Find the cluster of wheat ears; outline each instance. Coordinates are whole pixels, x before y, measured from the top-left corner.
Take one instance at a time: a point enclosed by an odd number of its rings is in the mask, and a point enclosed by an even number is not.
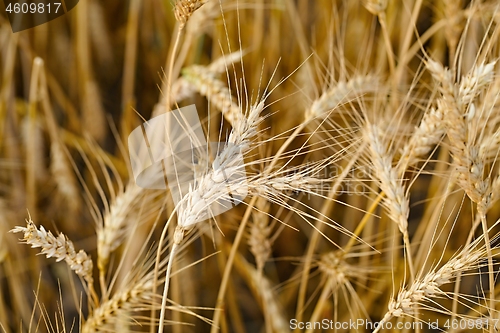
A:
[[[0,332],[383,332],[497,332],[500,328],[500,283],[496,283],[500,250],[500,71],[500,4],[496,1],[424,0],[179,0],[175,3],[165,0],[85,0],[64,16],[29,30],[13,34],[6,17],[0,16]],[[165,188],[147,189],[136,182],[127,139],[136,127],[146,132],[148,120],[163,116],[177,112],[183,147],[191,148],[164,165]],[[182,106],[196,105],[204,145],[184,121]]]

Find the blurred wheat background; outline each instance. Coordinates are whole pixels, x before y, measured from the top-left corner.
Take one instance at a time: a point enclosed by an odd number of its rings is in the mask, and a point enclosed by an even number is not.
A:
[[[500,78],[497,61],[500,54],[500,1],[424,0],[266,0],[127,0],[83,0],[67,15],[28,30],[13,33],[6,15],[0,16],[0,328],[1,332],[158,332],[161,320],[165,332],[439,332],[494,332],[500,329],[498,269],[500,200]],[[136,185],[131,172],[127,139],[132,130],[154,116],[194,103],[209,142],[232,142],[244,157],[247,196],[241,204],[217,216],[205,211],[194,214],[198,198],[207,210],[210,190],[218,188],[216,163],[208,163],[199,182],[193,183],[182,204],[175,205],[168,191],[143,189]],[[206,221],[189,224],[194,215]],[[220,149],[231,157],[228,146]]]

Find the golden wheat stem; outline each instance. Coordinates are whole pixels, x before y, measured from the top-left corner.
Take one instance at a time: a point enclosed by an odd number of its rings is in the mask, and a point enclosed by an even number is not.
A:
[[[2,74],[2,82],[0,86],[0,145],[3,146],[5,145],[5,132],[7,113],[7,104],[9,97],[9,92],[12,86],[13,77],[15,70],[16,55],[18,44],[19,34],[10,34],[9,36],[8,45],[3,46],[6,50],[3,60],[4,64]]]
[[[174,260],[173,256],[175,256],[174,254],[170,254],[168,263],[169,265],[171,261],[171,266],[169,276],[165,272],[166,278],[169,282],[168,290],[164,291],[164,296],[161,298],[167,298],[169,293],[172,296],[168,297],[174,302],[180,304],[188,299],[189,299],[187,293],[188,292],[184,293],[189,287],[186,288],[186,284],[182,282],[191,278],[191,277],[180,276],[179,274],[175,274],[171,276],[171,271],[178,271],[179,267],[183,267],[185,263],[186,258],[182,258],[185,260]],[[173,322],[182,323],[181,311],[172,311],[171,315],[171,319]],[[170,333],[183,333],[183,325],[173,325]],[[170,228],[168,234],[169,239],[173,239],[175,236],[176,229]],[[173,202],[169,200],[167,207],[167,211],[173,210]],[[176,254],[178,251],[176,249]]]
[[[176,20],[177,21],[175,30],[177,30],[174,44],[172,50],[170,53],[170,58],[167,75],[167,81],[166,88],[167,86],[166,97],[166,106],[165,110],[168,112],[171,106],[171,93],[173,78],[172,78],[174,66],[174,61],[176,53],[180,43],[181,34],[189,18],[204,2],[200,0],[178,0],[175,5],[174,12]]]
[[[28,135],[26,147],[26,170],[27,204],[30,209],[36,213],[37,194],[36,187],[36,163],[35,159],[37,155],[36,153],[37,145],[36,130],[37,132],[36,126],[38,109],[37,105],[42,93],[43,93],[40,84],[40,79],[43,69],[43,61],[39,58],[35,58],[33,61],[33,67],[31,75],[29,98],[28,125]]]
[[[314,309],[310,319],[308,320],[311,322],[318,322],[325,306],[327,300],[333,291],[332,288],[333,281],[333,277],[329,277],[325,282],[324,286],[318,301],[317,302]],[[309,328],[305,333],[313,333],[313,328]]]
[[[384,198],[385,195],[383,191],[382,191],[372,203],[371,205],[365,213],[359,224],[357,226],[353,233],[353,235],[358,236],[360,236],[367,223],[373,215],[380,203]],[[356,241],[356,237],[351,237],[348,242],[344,248],[344,252],[348,253]]]
[[[79,192],[77,184],[69,162],[64,154],[64,145],[61,139],[59,129],[54,115],[49,97],[44,63],[43,59],[36,57],[35,60],[41,63],[40,82],[40,90],[41,108],[43,111],[47,128],[51,143],[50,152],[51,150],[51,171],[57,185],[59,192],[63,195],[65,200],[69,205],[73,213],[74,212],[78,212],[80,208]]]
[[[156,291],[156,287],[158,283],[158,276],[159,272],[161,255],[162,251],[162,245],[165,239],[169,225],[176,211],[177,205],[171,213],[169,218],[166,222],[159,240],[155,262],[155,267],[153,277],[153,293],[157,292]],[[151,311],[151,332],[153,332],[154,324],[154,319],[156,316],[156,312],[154,306],[152,306]],[[168,283],[168,279],[165,282],[166,285]],[[167,264],[170,265],[171,261]],[[168,285],[166,289],[168,290]],[[163,305],[162,308],[163,310]]]
[[[227,303],[230,314],[232,326],[235,333],[246,333],[244,322],[241,311],[239,307],[238,300],[238,295],[235,284],[230,281],[228,286],[227,295]],[[223,272],[227,261],[227,253],[230,251],[231,245],[226,242],[222,239],[221,233],[213,235],[216,237],[216,244],[224,244],[224,250],[220,252],[217,256],[218,269]]]
[[[301,55],[303,59],[307,59],[310,55],[310,51],[306,34],[301,24],[302,21],[298,10],[294,0],[286,0],[285,5],[291,21],[294,34],[299,46]],[[314,84],[314,71],[309,61],[305,61],[303,64],[307,76],[308,84]]]
[[[123,139],[125,140],[132,130],[128,121],[130,118],[128,115],[134,107],[135,98],[134,96],[135,78],[137,54],[138,34],[139,18],[140,8],[143,1],[137,0],[132,0],[129,4],[125,49],[125,55],[123,67],[122,94],[121,102],[122,114],[121,134]]]
[[[250,264],[249,264],[241,253],[237,253],[235,260],[235,266],[245,280],[248,285],[259,300],[261,304],[266,326],[266,332],[286,332],[289,326],[281,307],[279,299],[273,289],[270,280]],[[229,250],[230,245],[226,243],[223,246]]]
[[[454,289],[452,308],[452,313],[451,320],[455,320],[457,312],[458,308],[458,299],[461,283],[461,279],[462,275],[461,272],[459,272],[456,279]],[[474,234],[478,226],[482,223],[482,219],[480,215],[481,214],[477,214],[475,218],[475,220],[469,233],[467,239],[465,243],[466,245],[470,244],[474,236]]]
[[[165,109],[167,112],[171,110],[171,96],[173,77],[172,79],[173,72],[175,55],[179,46],[182,29],[183,25],[176,24],[177,29],[175,40],[172,51],[170,55],[170,59],[169,64],[166,80],[167,84],[166,85],[167,90],[166,91],[166,100]]]
[[[495,312],[495,302],[496,304],[495,297],[495,272],[493,264],[493,257],[490,240],[488,227],[486,218],[486,214],[480,210],[478,212],[480,215],[481,223],[483,230],[484,239],[486,252],[487,256],[488,266],[489,288],[490,297],[489,302],[490,311],[492,311],[492,316]],[[490,327],[490,332],[493,333],[493,327]]]
[[[391,316],[387,313],[378,324],[378,325],[374,331],[371,333],[378,333],[382,328],[385,324],[386,323],[391,319]]]
[[[33,62],[32,73],[30,83],[29,102],[28,125],[28,134],[26,152],[26,182],[27,204],[30,210],[34,211],[36,216],[37,193],[36,188],[36,169],[37,164],[35,161],[37,145],[35,131],[36,133],[37,110],[37,106],[39,98],[39,80],[43,67],[43,63],[40,58],[36,58]]]
[[[101,143],[104,139],[106,128],[104,113],[101,100],[95,80],[92,74],[93,72],[89,30],[89,6],[88,2],[83,2],[75,8],[76,12],[76,37],[75,39],[77,71],[79,82],[81,108],[82,110],[83,129],[89,133],[97,141]]]
[[[178,238],[178,240],[174,234],[174,242],[169,255],[169,259],[165,275],[166,277],[164,285],[164,289],[162,297],[159,326],[158,333],[163,333],[167,297],[169,288],[169,284],[172,266],[175,256],[178,247],[182,241],[183,235]],[[175,235],[179,231],[176,227]],[[184,231],[179,229],[182,234]]]
[[[382,11],[378,13],[378,19],[382,30],[384,41],[386,45],[386,51],[388,58],[389,67],[390,69],[390,73],[393,74],[395,70],[395,63],[394,54],[391,42],[389,33],[387,27],[387,23],[386,18],[385,11]]]
[[[176,85],[184,87],[180,88],[189,92],[185,94],[188,96],[192,93],[188,86],[186,81],[179,83],[176,82],[183,79],[179,77],[182,67],[188,55],[192,42],[193,38],[192,34],[188,33],[184,35],[184,39],[181,47],[175,61],[172,73],[171,74],[172,78],[176,78],[176,81],[173,81],[171,89],[175,91],[170,93],[174,96],[170,98],[170,103],[177,103],[176,89]],[[166,91],[166,87],[162,87],[164,91]],[[177,92],[181,94],[185,92],[183,92]]]
[[[401,47],[399,51],[399,58],[404,58],[404,56],[407,52],[410,46],[410,45],[418,17],[422,6],[423,0],[416,0],[412,9],[410,21],[407,27]],[[400,62],[398,64],[394,78],[394,87],[402,83],[401,81],[403,77],[404,72],[406,68],[406,62]]]

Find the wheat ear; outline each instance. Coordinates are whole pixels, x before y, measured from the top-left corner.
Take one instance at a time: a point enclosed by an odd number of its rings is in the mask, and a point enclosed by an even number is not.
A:
[[[480,238],[472,245],[467,247],[456,255],[439,269],[432,270],[422,277],[416,280],[408,287],[399,292],[397,296],[389,301],[388,310],[374,332],[378,332],[384,325],[394,317],[400,317],[406,315],[414,315],[419,305],[426,301],[446,295],[446,293],[439,288],[443,285],[450,283],[459,274],[463,272],[478,268],[486,253],[486,247],[477,249],[474,249],[474,244],[477,245]]]
[[[239,164],[241,155],[248,151],[252,137],[257,134],[257,128],[262,119],[261,114],[264,107],[264,99],[251,106],[246,119],[236,122],[228,138],[228,144],[224,146],[212,163],[211,169],[197,180],[195,184],[190,184],[188,191],[175,208],[177,215],[177,224],[174,235],[174,241],[170,254],[166,274],[158,333],[163,331],[166,301],[169,287],[169,281],[172,263],[175,259],[176,252],[183,240],[185,232],[189,231],[198,223],[211,217],[210,206],[218,202],[232,202],[232,195],[245,196],[247,192],[247,187],[242,168]],[[167,223],[160,238],[159,244],[161,244],[166,234]],[[156,261],[158,265],[161,246],[159,246]]]
[[[202,95],[207,97],[207,99],[221,111],[223,115],[230,124],[233,125],[244,117],[240,110],[240,109],[230,92],[228,87],[220,80],[216,78],[215,72],[204,66],[196,65],[195,65],[182,69],[183,78],[190,83],[192,87]],[[221,65],[217,63],[213,66],[218,69]]]
[[[17,226],[9,232],[15,233],[22,232],[24,242],[34,248],[41,248],[41,253],[50,258],[54,257],[57,262],[64,260],[75,273],[86,281],[88,289],[92,297],[97,301],[97,297],[93,285],[93,277],[92,273],[93,267],[93,263],[89,255],[83,249],[76,253],[74,245],[62,232],[56,238],[50,231],[46,231],[43,225],[38,229],[32,220],[30,215],[26,221],[27,225],[26,227]]]
[[[476,64],[465,77],[460,78],[455,84],[456,79],[450,69],[445,68],[438,62],[429,59],[427,66],[433,77],[439,84],[439,90],[442,96],[437,100],[438,108],[442,109],[445,116],[447,127],[447,133],[450,143],[450,149],[458,176],[457,182],[471,200],[477,204],[477,210],[481,222],[486,249],[488,256],[488,270],[490,293],[490,306],[494,309],[494,290],[495,282],[493,262],[486,217],[486,213],[491,203],[491,183],[489,177],[485,177],[485,151],[481,149],[481,145],[474,142],[477,134],[477,130],[484,125],[476,122],[481,118],[477,115],[475,104],[477,96],[493,82],[493,74],[496,61],[485,63]]]
[[[407,257],[410,270],[410,274],[414,280],[414,270],[412,258],[411,246],[408,231],[409,201],[404,189],[402,182],[398,177],[397,169],[392,166],[392,154],[389,153],[383,142],[379,128],[375,125],[367,124],[365,132],[366,139],[370,144],[371,158],[376,175],[379,181],[381,190],[385,193],[386,197],[384,201],[390,217],[397,225],[399,230],[403,236],[403,240],[407,253]]]
[[[269,218],[268,213],[270,206],[269,201],[263,198],[259,198],[257,205],[260,208],[252,213],[252,222],[250,228],[250,233],[248,241],[249,248],[255,259],[256,263],[257,271],[262,274],[265,264],[271,255],[272,251],[272,243],[269,237],[272,231],[272,227],[269,223]]]
[[[177,21],[183,26],[185,25],[194,12],[202,6],[207,0],[178,0],[175,5],[174,10],[174,14]]]
[[[432,149],[442,138],[446,131],[444,119],[444,115],[441,109],[432,108],[427,112],[425,113],[419,125],[415,130],[409,140],[402,149],[401,157],[397,166],[399,176],[403,174],[409,166],[414,165],[418,162],[419,157],[427,156]]]
[[[330,111],[334,108],[342,104],[360,97],[365,94],[379,90],[380,81],[377,76],[369,75],[357,75],[346,81],[340,81],[328,89],[317,99],[312,103],[309,109],[305,113],[305,123],[315,118],[321,119],[327,117]]]
[[[489,184],[488,180],[483,178],[484,165],[480,147],[472,144],[470,138],[473,133],[469,133],[471,123],[476,116],[475,111],[474,98],[492,81],[495,62],[475,66],[467,76],[461,79],[458,85],[454,83],[451,71],[435,61],[429,60],[427,67],[436,81],[440,83],[441,98],[438,99],[438,107],[444,115],[447,127],[447,135],[450,140],[450,147],[458,174],[458,183],[465,191],[472,201],[481,206],[487,205]]]
[[[114,317],[128,305],[140,302],[143,299],[151,301],[152,299],[150,292],[152,288],[152,282],[139,282],[131,288],[126,288],[117,293],[109,300],[103,303],[91,313],[83,325],[81,331],[84,333],[90,333],[104,331],[108,331],[105,327],[108,323],[113,322]]]
[[[347,257],[352,257],[359,256],[359,254],[350,254],[346,252],[336,250],[323,254],[317,264],[320,272],[321,272],[324,282],[323,290],[311,316],[309,320],[311,322],[319,321],[324,311],[325,306],[328,299],[332,294],[336,294],[340,290],[344,290],[352,294],[354,300],[358,306],[365,314],[368,317],[362,303],[353,286],[351,280],[359,279],[373,272],[373,269],[368,267],[362,267],[358,265],[351,265],[346,262]],[[311,327],[306,333],[311,333],[314,331]]]
[[[236,115],[242,112],[230,109],[237,105],[233,98],[229,92],[229,88],[221,81],[215,78],[220,74],[225,73],[229,66],[241,60],[244,52],[240,50],[235,52],[228,54],[218,58],[208,65],[204,66],[199,65],[188,67],[182,71],[188,74],[192,69],[194,72],[192,77],[178,77],[172,84],[170,102],[174,105],[192,96],[197,92],[207,97],[216,107],[222,111],[229,111],[224,115],[231,125],[235,114]],[[164,101],[155,105],[152,115],[152,118],[166,112]],[[232,104],[227,110],[228,102]],[[198,78],[196,72],[201,72]],[[226,114],[229,113],[229,120]],[[200,70],[195,70],[196,66]],[[227,97],[222,95],[227,93]]]
[[[105,290],[105,277],[111,253],[120,245],[124,237],[126,230],[126,222],[135,207],[135,204],[143,194],[144,190],[132,182],[128,184],[125,190],[117,195],[110,206],[107,210],[104,216],[102,225],[98,225],[96,233],[97,233],[98,267],[101,287]]]

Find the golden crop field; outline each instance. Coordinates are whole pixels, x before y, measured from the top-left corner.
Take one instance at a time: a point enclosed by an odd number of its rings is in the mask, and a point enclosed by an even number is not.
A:
[[[175,333],[334,332],[497,332],[500,328],[499,237],[500,195],[500,1],[422,0],[157,0],[5,1],[0,16],[0,332],[171,332]]]

